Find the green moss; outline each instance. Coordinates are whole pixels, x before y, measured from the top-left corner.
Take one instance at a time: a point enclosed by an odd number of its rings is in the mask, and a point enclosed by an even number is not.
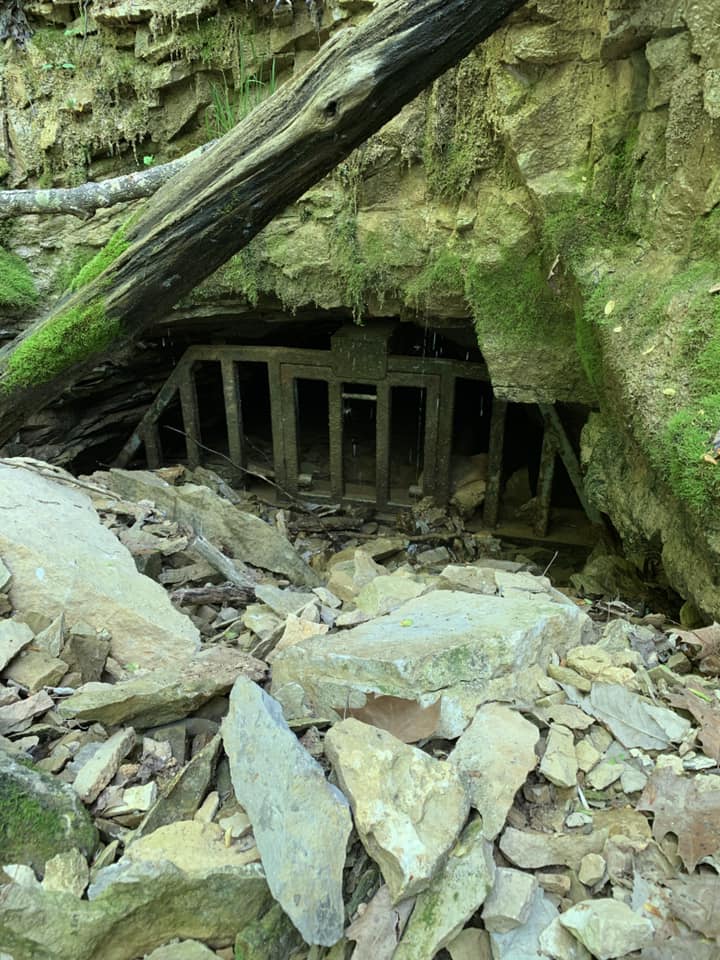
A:
[[[720,468],[704,460],[702,456],[710,450],[711,442],[720,425],[720,393],[714,393],[700,399],[697,403],[686,406],[673,415],[664,431],[655,456],[656,461],[661,467],[673,493],[702,516],[715,513],[720,496]]]
[[[91,260],[94,255],[91,249],[87,248],[76,248],[68,259],[61,264],[56,273],[54,278],[53,285],[55,292],[59,294],[68,290],[72,282],[76,276],[87,263]]]
[[[3,859],[8,862],[31,862],[37,866],[42,866],[47,859],[55,854],[63,844],[66,834],[63,818],[59,812],[44,805],[39,798],[20,790],[9,782],[5,784],[0,783],[0,848],[3,852]]]
[[[465,270],[461,259],[454,251],[446,247],[439,251],[416,277],[406,285],[405,292],[407,301],[417,309],[426,309],[430,300],[439,297],[458,295],[463,295],[465,290]]]
[[[0,248],[0,306],[8,307],[20,310],[29,309],[38,301],[38,295],[34,281],[24,261],[15,255]]]
[[[69,366],[105,349],[120,333],[120,322],[106,318],[104,300],[97,298],[84,308],[72,308],[47,322],[32,333],[10,354],[3,385],[6,390],[48,381],[59,374]]]
[[[252,242],[238,253],[222,268],[221,280],[228,285],[232,293],[243,295],[252,306],[257,305],[262,286],[261,271],[256,245]]]
[[[565,310],[554,294],[538,256],[520,257],[508,255],[502,264],[492,269],[471,265],[466,276],[466,295],[475,323],[480,343],[487,337],[500,334],[509,344],[530,348],[540,340],[556,341]]]
[[[435,84],[431,97],[432,108],[429,112],[423,149],[423,161],[430,194],[441,199],[459,199],[468,189],[477,174],[497,161],[500,153],[497,139],[488,120],[486,95],[487,71],[483,52],[475,51]]]
[[[0,156],[0,180],[7,176],[11,169],[10,164],[4,156]]]
[[[381,239],[376,236],[369,236],[361,245],[357,233],[357,222],[354,214],[344,213],[337,218],[332,240],[333,264],[340,279],[343,289],[343,299],[351,308],[356,322],[361,322],[364,314],[369,296],[374,295],[382,302],[390,290],[396,290],[396,285],[387,264],[387,260]]]
[[[76,291],[84,287],[106,270],[109,265],[113,262],[129,247],[130,242],[126,237],[137,218],[136,214],[122,224],[110,238],[103,248],[86,263],[70,281],[69,287],[70,291]]]

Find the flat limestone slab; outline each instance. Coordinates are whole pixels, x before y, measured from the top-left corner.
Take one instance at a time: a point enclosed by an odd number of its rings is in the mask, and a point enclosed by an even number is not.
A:
[[[5,460],[0,465],[0,555],[13,576],[9,600],[20,613],[38,612],[54,618],[64,611],[67,622],[84,621],[97,629],[107,629],[112,635],[111,654],[122,663],[157,667],[173,663],[178,657],[190,655],[199,647],[199,633],[189,618],[174,609],[164,588],[138,572],[130,552],[101,523],[88,497],[78,490]]]
[[[439,590],[409,601],[385,616],[332,636],[311,638],[283,651],[274,659],[272,693],[282,704],[287,720],[307,716],[341,717],[349,707],[363,707],[368,691],[417,700],[426,706],[442,695],[441,718],[437,736],[458,737],[474,715],[479,704],[508,695],[535,696],[537,692],[532,673],[546,667],[554,650],[561,654],[580,643],[589,618],[577,607],[557,602],[545,594],[514,591],[508,596],[485,596],[456,591]]]
[[[299,743],[283,718],[280,706],[256,684],[241,676],[232,689],[228,714],[222,724],[222,734],[236,798],[250,818],[256,842],[271,892],[308,944],[332,945],[341,938],[344,927],[342,880],[347,841],[352,825],[349,803],[338,788],[327,782],[322,768]]]

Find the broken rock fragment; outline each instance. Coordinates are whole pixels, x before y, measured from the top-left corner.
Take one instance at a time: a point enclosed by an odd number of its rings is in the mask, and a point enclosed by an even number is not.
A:
[[[560,916],[560,923],[599,960],[612,960],[648,946],[653,938],[653,927],[649,920],[640,916],[623,902],[610,898],[582,901]]]
[[[499,868],[496,873],[492,891],[485,903],[483,911],[483,919],[486,929],[492,932],[504,933],[522,925],[527,921],[538,885],[537,881],[532,874],[510,868]]]
[[[544,755],[540,765],[540,771],[546,779],[557,786],[564,788],[574,787],[576,783],[578,767],[572,731],[560,724],[553,723],[550,728]]]
[[[284,720],[280,706],[258,686],[245,678],[240,678],[232,689],[229,711],[221,729],[236,798],[249,815],[271,891],[307,942],[330,946],[342,936],[344,921],[342,878],[347,840],[352,824],[348,802],[338,789],[327,782],[321,767],[298,742]]]
[[[467,817],[469,802],[465,788],[455,767],[446,762],[435,760],[420,750],[403,743],[385,731],[351,718],[336,724],[326,735],[325,748],[343,790],[350,799],[357,831],[368,853],[378,863],[394,903],[425,889],[445,860]]]
[[[7,665],[33,640],[33,633],[27,624],[12,619],[0,620],[0,670],[4,670]]]
[[[502,829],[516,793],[526,780],[528,773],[538,764],[534,748],[539,738],[538,729],[518,712],[503,704],[491,703],[482,706],[467,729],[459,739],[449,759],[458,769],[467,782],[471,804],[482,816],[484,837],[492,841]]]
[[[480,820],[476,819],[464,831],[451,853],[445,865],[426,890],[419,894],[402,939],[392,960],[432,960],[438,952],[455,938],[467,921],[482,904],[492,887],[496,873],[491,844],[483,837]]]
[[[173,667],[152,671],[144,675],[114,684],[92,682],[84,685],[59,705],[58,712],[65,718],[114,725],[131,722],[137,728],[143,729],[167,723],[185,717],[211,698],[228,691],[238,676],[244,674],[256,679],[263,678],[266,666],[260,661],[231,647],[218,645],[207,648],[192,658],[176,663]]]
[[[106,741],[100,745],[91,757],[80,769],[73,784],[76,793],[86,803],[92,803],[103,789],[115,775],[122,759],[128,754],[135,744],[135,731],[130,728],[118,731]]]

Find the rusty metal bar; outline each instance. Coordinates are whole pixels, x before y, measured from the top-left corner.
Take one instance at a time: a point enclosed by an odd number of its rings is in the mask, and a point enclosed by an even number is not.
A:
[[[450,487],[451,479],[450,475],[455,398],[455,378],[449,371],[445,371],[440,378],[438,419],[437,424],[436,464],[433,495],[440,502],[447,502],[450,496]],[[428,491],[424,489],[426,496]]]
[[[299,413],[297,379],[292,368],[283,364],[280,369],[280,379],[282,394],[282,414],[281,419],[283,434],[283,442],[285,462],[285,476],[284,487],[292,496],[297,495],[298,489],[299,464],[298,459],[298,429]]]
[[[188,465],[192,470],[201,464],[200,448],[201,437],[196,385],[194,374],[194,363],[189,363],[182,366],[179,383],[179,389]]]
[[[342,387],[341,382],[331,380],[328,384],[329,430],[330,485],[331,497],[340,503],[344,497],[343,454],[343,416]]]
[[[280,355],[276,350],[267,364],[270,399],[273,454],[275,477],[275,481],[281,488],[286,488],[287,482],[287,474],[285,460],[283,414],[282,405],[282,392]]]
[[[585,489],[579,462],[554,405],[548,404],[538,404],[542,416],[545,424],[545,430],[552,434],[557,445],[557,449],[582,506],[591,522],[597,524],[602,523],[602,518],[598,510],[589,502]]]
[[[237,364],[233,359],[224,358],[220,361],[221,367],[229,456],[233,466],[233,472],[238,480],[244,479],[243,469],[246,465],[244,453],[242,413],[242,399],[240,391],[239,373]]]
[[[508,402],[493,396],[488,457],[488,475],[483,517],[484,524],[488,527],[495,527],[498,521],[500,501],[500,490],[502,475],[504,436]]]
[[[534,526],[535,533],[539,536],[546,537],[549,527],[552,489],[557,453],[557,444],[553,435],[549,430],[545,429],[543,437],[536,496],[536,508]]]
[[[150,470],[157,469],[162,466],[163,458],[162,447],[157,420],[144,425],[141,431],[142,441],[144,445],[147,465]]]
[[[378,510],[386,510],[390,497],[390,457],[391,435],[391,387],[386,381],[377,385],[376,406],[376,437],[375,441],[376,479],[376,502]]]

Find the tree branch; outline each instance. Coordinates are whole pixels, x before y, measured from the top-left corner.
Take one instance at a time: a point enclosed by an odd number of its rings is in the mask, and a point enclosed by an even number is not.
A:
[[[89,182],[73,188],[10,190],[0,190],[0,219],[29,214],[70,214],[84,220],[90,219],[97,209],[109,207],[122,202],[149,197],[173,176],[212,147],[218,140],[213,140],[170,162],[114,178],[96,182]]]

